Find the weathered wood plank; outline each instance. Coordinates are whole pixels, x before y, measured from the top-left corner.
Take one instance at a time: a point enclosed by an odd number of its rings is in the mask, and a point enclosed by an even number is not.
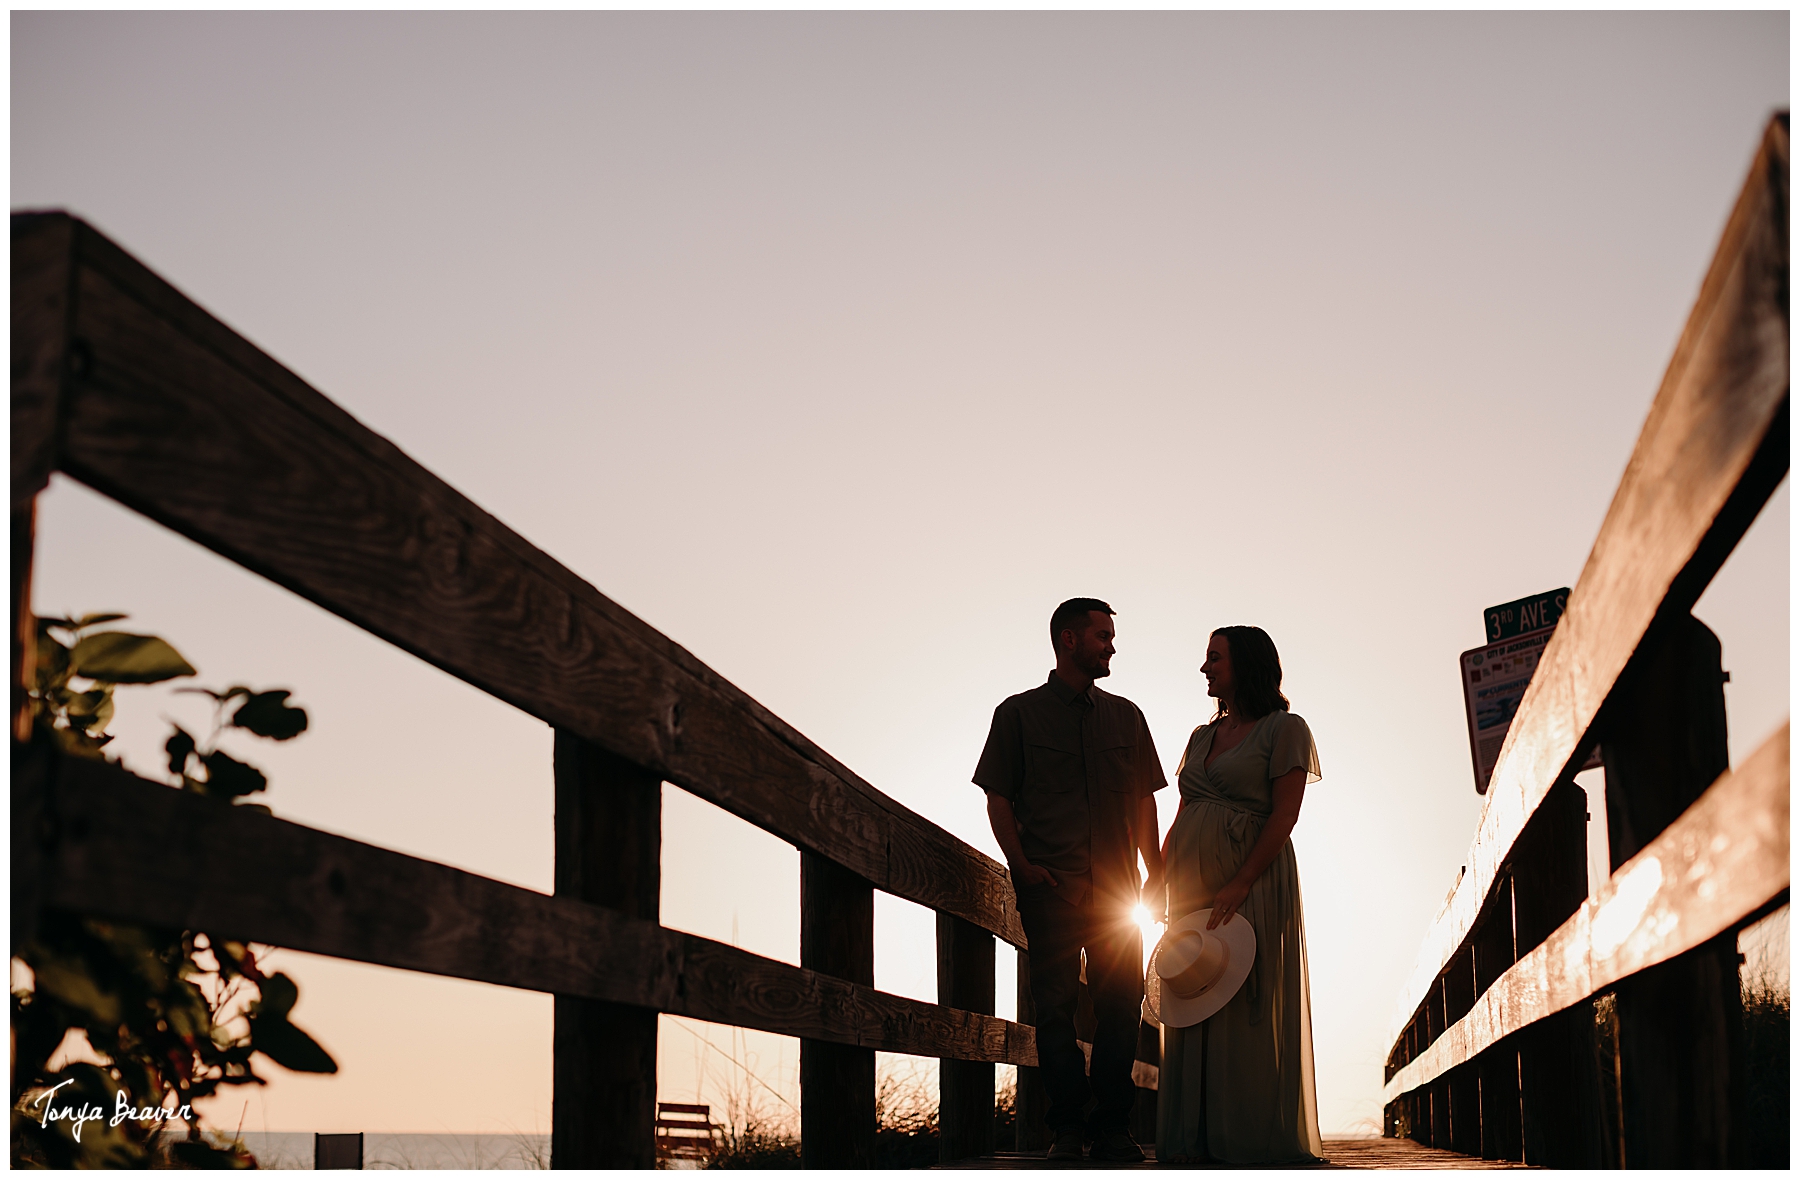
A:
[[[1340,1139],[1327,1137],[1322,1141],[1327,1168],[1397,1170],[1479,1170],[1495,1168],[1517,1168],[1525,1165],[1503,1161],[1492,1161],[1420,1145],[1410,1140],[1394,1138]],[[1024,1169],[1072,1170],[1149,1170],[1163,1167],[1154,1158],[1154,1144],[1146,1142],[1143,1146],[1148,1157],[1143,1163],[1126,1165],[1085,1161],[1080,1163],[1047,1161],[1042,1151],[997,1152],[991,1155],[938,1166],[950,1170],[1001,1170]]]
[[[1788,133],[1785,115],[1772,119],[1601,529],[1555,633],[1519,708],[1496,766],[1462,878],[1435,921],[1395,1010],[1394,1037],[1465,942],[1517,837],[1553,783],[1579,769],[1590,727],[1625,666],[1658,615],[1686,613],[1787,471],[1788,335]]]
[[[1476,1001],[1472,1009],[1388,1081],[1384,1101],[1391,1102],[1469,1060],[1503,1038],[1586,999],[1637,972],[1680,955],[1731,928],[1789,888],[1788,833],[1789,727],[1785,724],[1740,767],[1724,775],[1678,819],[1621,868],[1593,900],[1584,903],[1568,921],[1506,971]]]
[[[964,918],[1020,946],[1024,939],[1004,867],[873,788],[686,651],[612,601],[459,494],[81,222],[69,221],[77,266],[73,338],[90,363],[67,383],[61,467],[74,477],[544,721],[579,735],[907,900]]]
[[[997,1018],[891,995],[566,897],[550,896],[172,789],[98,762],[63,758],[53,762],[44,904],[104,917],[187,928],[386,966],[652,1009],[707,1021],[897,1053],[1035,1065],[1033,1030]],[[15,824],[12,836],[16,856],[33,836]],[[240,883],[232,890],[217,889],[220,880]]]
[[[1329,1165],[1336,1168],[1398,1170],[1480,1170],[1500,1168],[1517,1168],[1525,1165],[1505,1160],[1494,1160],[1422,1146],[1405,1138],[1349,1139],[1327,1137],[1323,1140],[1324,1153]]]

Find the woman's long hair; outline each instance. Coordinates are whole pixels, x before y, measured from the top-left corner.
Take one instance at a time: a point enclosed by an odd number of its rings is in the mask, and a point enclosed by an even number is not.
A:
[[[1291,704],[1281,692],[1282,671],[1277,650],[1271,638],[1263,629],[1253,626],[1227,626],[1215,630],[1212,635],[1226,639],[1233,669],[1236,710],[1249,720],[1256,720],[1278,709],[1287,711]],[[1219,708],[1215,718],[1222,717],[1231,711],[1223,700],[1219,698]]]

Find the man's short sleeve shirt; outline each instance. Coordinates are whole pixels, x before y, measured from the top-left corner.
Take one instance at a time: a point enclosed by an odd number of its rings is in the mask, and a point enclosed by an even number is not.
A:
[[[1044,685],[1006,699],[998,706],[973,781],[987,792],[1008,799],[1022,828],[1021,841],[1027,859],[1070,881],[1058,894],[1078,903],[1089,881],[1097,892],[1135,899],[1138,882],[1135,833],[1140,801],[1167,784],[1144,717],[1134,703],[1093,686],[1079,692],[1052,673]]]

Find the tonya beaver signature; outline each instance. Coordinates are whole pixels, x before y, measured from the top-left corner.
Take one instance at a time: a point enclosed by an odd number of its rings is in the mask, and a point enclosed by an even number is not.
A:
[[[84,1102],[79,1108],[68,1106],[57,1107],[53,1101],[54,1094],[63,1087],[71,1084],[75,1079],[68,1079],[48,1089],[37,1099],[32,1102],[31,1106],[43,1105],[44,1111],[40,1118],[40,1126],[45,1127],[51,1121],[71,1121],[75,1142],[80,1142],[82,1130],[86,1122],[106,1118],[104,1109],[98,1104]],[[116,1107],[108,1125],[114,1128],[127,1119],[143,1122],[160,1122],[172,1119],[191,1121],[192,1116],[189,1104],[183,1103],[177,1109],[154,1106],[138,1107],[131,1105],[125,1092],[119,1089],[116,1094]]]

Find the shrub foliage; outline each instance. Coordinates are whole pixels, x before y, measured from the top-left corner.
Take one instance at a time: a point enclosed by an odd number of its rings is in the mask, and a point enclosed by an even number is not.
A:
[[[239,1144],[208,1138],[191,1105],[227,1086],[263,1083],[255,1071],[257,1053],[297,1072],[335,1073],[337,1065],[317,1041],[290,1021],[299,988],[286,974],[263,972],[251,945],[199,931],[140,926],[53,911],[39,915],[31,940],[16,948],[12,1008],[14,1050],[11,1160],[15,1167],[133,1167],[165,1162],[198,1167],[253,1167],[256,1161]],[[196,674],[175,648],[160,637],[97,629],[125,618],[117,613],[39,620],[35,683],[29,697],[34,741],[54,743],[65,755],[105,760],[117,686],[157,683]],[[220,735],[232,730],[276,741],[292,740],[307,728],[306,712],[287,703],[290,692],[234,686],[221,692],[197,688],[215,703],[214,727],[203,742],[176,725],[165,746],[168,770],[184,790],[229,805],[268,808],[242,801],[267,787],[266,775],[218,748]],[[166,1133],[184,1123],[185,1137]]]

